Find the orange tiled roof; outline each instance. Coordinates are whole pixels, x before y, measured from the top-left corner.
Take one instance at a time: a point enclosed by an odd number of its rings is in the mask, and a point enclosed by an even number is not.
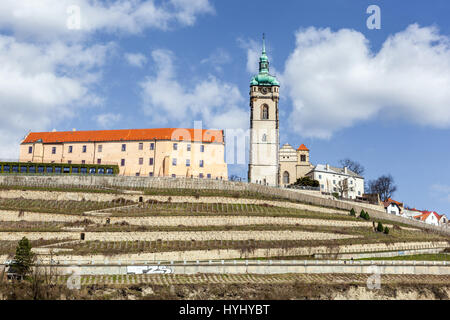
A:
[[[309,151],[309,149],[303,144],[301,144],[297,150],[298,151]]]
[[[401,207],[402,205],[403,207],[403,203],[401,203],[390,198],[388,198],[384,203],[385,207],[390,206],[388,205],[392,203],[396,204]]]
[[[424,221],[427,219],[430,214],[434,214],[438,220],[439,221],[443,215],[439,215],[438,213],[431,211],[422,211],[423,213],[419,215],[415,216],[414,217],[414,218],[419,220]]]
[[[96,142],[119,141],[135,141],[158,140],[182,140],[200,142],[212,142],[223,143],[223,132],[220,130],[210,130],[171,128],[161,128],[157,129],[133,129],[111,130],[77,131],[43,132],[30,132],[22,142],[22,144],[38,142],[40,139],[44,143],[82,142]]]
[[[432,212],[423,212],[425,213],[415,216],[414,217],[414,218],[421,221],[425,221],[431,213]]]

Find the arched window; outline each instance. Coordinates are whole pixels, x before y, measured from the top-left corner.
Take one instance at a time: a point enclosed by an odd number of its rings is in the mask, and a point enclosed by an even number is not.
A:
[[[269,119],[269,107],[267,105],[263,105],[262,107],[261,118],[262,120],[266,120]]]
[[[286,170],[283,174],[283,183],[285,184],[289,184],[289,174]]]

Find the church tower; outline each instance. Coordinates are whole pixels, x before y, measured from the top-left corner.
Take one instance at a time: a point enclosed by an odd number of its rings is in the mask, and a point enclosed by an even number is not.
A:
[[[250,151],[248,177],[248,182],[273,186],[278,186],[279,178],[279,115],[278,111],[279,93],[279,84],[275,77],[269,74],[269,62],[265,48],[265,40],[263,35],[263,46],[259,64],[259,73],[253,77],[250,83]]]

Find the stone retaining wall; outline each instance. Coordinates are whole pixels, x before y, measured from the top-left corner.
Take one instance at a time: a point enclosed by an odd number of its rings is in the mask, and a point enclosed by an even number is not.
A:
[[[407,219],[386,213],[382,207],[378,209],[372,205],[329,199],[299,192],[299,190],[294,191],[287,189],[271,187],[241,182],[221,181],[206,179],[191,179],[151,177],[135,177],[115,176],[111,177],[93,176],[15,176],[0,175],[0,185],[48,186],[61,186],[86,187],[97,186],[107,188],[158,188],[181,189],[203,189],[233,191],[249,191],[271,196],[275,196],[295,201],[332,208],[340,209],[349,211],[352,207],[358,212],[363,209],[369,213],[373,218],[380,219],[385,219],[407,224],[443,234],[450,235],[450,228],[446,228],[429,225],[418,221]]]
[[[220,197],[207,197],[179,196],[166,196],[132,195],[125,194],[123,195],[118,195],[103,193],[82,193],[66,192],[44,191],[3,190],[0,190],[0,197],[12,199],[19,198],[38,200],[40,199],[64,201],[81,201],[110,202],[116,199],[121,198],[139,203],[140,197],[143,202],[152,201],[167,202],[170,197],[170,202],[175,203],[202,203],[215,204],[219,203],[228,204],[267,205],[278,207],[326,213],[348,214],[349,212],[305,204],[282,201],[263,200],[242,198]],[[114,209],[97,210],[103,212],[113,212]]]
[[[159,240],[168,241],[188,241],[193,240],[197,241],[220,240],[247,240],[251,239],[256,241],[265,240],[271,241],[282,240],[327,240],[357,238],[359,236],[317,232],[295,231],[234,231],[201,231],[193,232],[187,231],[185,232],[182,231],[178,232],[85,232],[85,241],[155,241]],[[0,232],[0,240],[17,241],[21,239],[25,236],[30,240],[37,240],[41,239],[50,240],[72,239],[75,240],[80,238],[80,232]]]
[[[372,227],[372,222],[337,220],[315,219],[280,217],[239,216],[152,216],[150,217],[110,217],[110,224],[125,222],[131,225],[144,226],[173,226],[231,226],[254,225],[297,225],[347,227]],[[12,221],[17,222],[21,221],[38,222],[72,222],[81,221],[84,219],[88,219],[97,224],[105,224],[107,217],[84,217],[73,215],[46,213],[25,212],[20,217],[18,211],[4,211],[0,210],[0,221]]]
[[[71,263],[79,261],[85,261],[82,263],[94,263],[114,262],[124,264],[139,261],[182,261],[234,259],[264,257],[303,256],[311,256],[315,254],[343,254],[347,253],[376,252],[444,248],[448,247],[449,243],[445,241],[436,241],[434,242],[403,242],[387,244],[383,243],[361,244],[330,246],[302,247],[290,248],[279,248],[257,249],[249,251],[244,251],[237,249],[194,250],[186,251],[175,251],[148,253],[108,255],[61,255],[53,256],[53,259],[62,263]],[[6,260],[6,256],[0,257],[0,262]]]

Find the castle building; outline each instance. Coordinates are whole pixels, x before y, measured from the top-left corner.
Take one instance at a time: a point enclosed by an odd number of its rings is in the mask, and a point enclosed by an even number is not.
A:
[[[222,130],[214,130],[162,128],[164,129],[139,129],[53,132],[30,132],[21,143],[19,162],[86,164],[118,164],[120,175],[133,176],[150,176],[198,178],[228,180],[227,165],[224,160],[225,154],[224,134]]]
[[[265,41],[263,38],[263,45],[262,54],[259,61],[259,73],[253,77],[250,83],[250,152],[248,174],[248,182],[253,183],[275,186],[279,186],[279,115],[278,111],[279,93],[279,84],[276,78],[269,74],[269,61],[265,49]]]
[[[320,189],[321,192],[331,194],[336,193],[345,198],[351,199],[355,199],[362,196],[364,193],[364,178],[346,167],[342,168],[335,167],[328,165],[318,164],[310,171],[305,175],[311,179],[319,181]]]
[[[290,144],[286,143],[281,148],[279,151],[279,163],[280,169],[279,184],[282,186],[287,186],[291,184],[296,182],[300,178],[305,177],[307,173],[311,171],[315,167],[310,163],[309,154],[309,150],[304,144],[300,145],[296,151]]]

